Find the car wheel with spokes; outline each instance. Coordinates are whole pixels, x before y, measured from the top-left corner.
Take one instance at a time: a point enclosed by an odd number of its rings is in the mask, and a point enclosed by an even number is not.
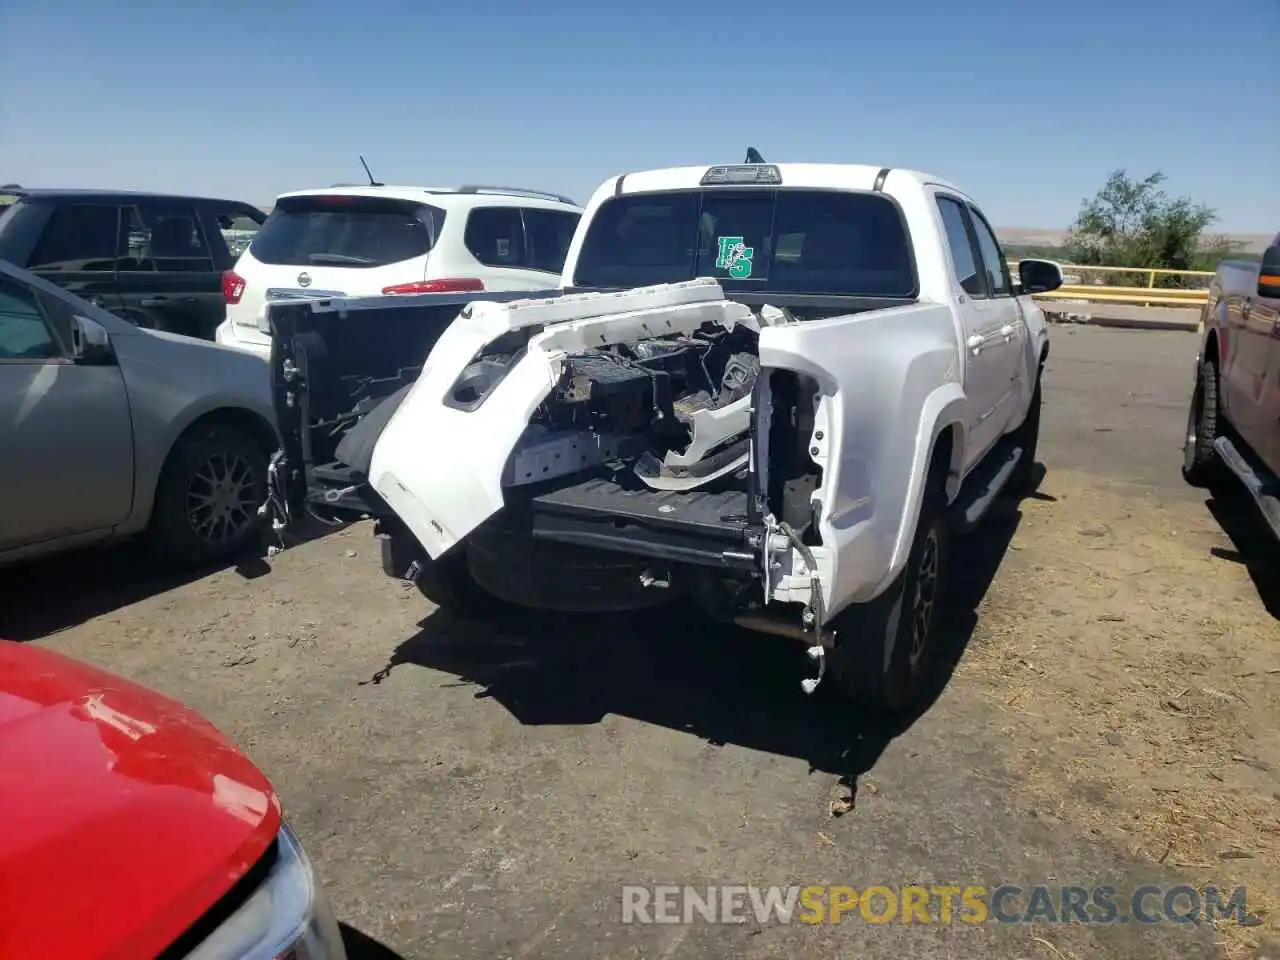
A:
[[[212,424],[197,428],[179,440],[167,461],[157,489],[151,529],[152,539],[159,551],[174,561],[195,565],[225,560],[242,553],[260,537],[263,522],[257,513],[266,496],[267,454],[249,433],[232,425]]]

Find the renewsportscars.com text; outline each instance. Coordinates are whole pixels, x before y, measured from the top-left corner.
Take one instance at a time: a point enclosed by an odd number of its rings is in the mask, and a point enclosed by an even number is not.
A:
[[[1198,888],[1184,884],[1167,886],[1145,885],[1126,891],[1111,885],[964,885],[875,885],[864,888],[824,885],[759,887],[754,885],[686,886],[627,886],[622,889],[622,923],[630,923],[793,923],[818,924],[847,922],[923,924],[1061,924],[1065,923],[1116,924],[1198,923],[1204,920],[1234,919],[1242,924],[1249,917],[1244,886],[1227,891],[1213,886]]]

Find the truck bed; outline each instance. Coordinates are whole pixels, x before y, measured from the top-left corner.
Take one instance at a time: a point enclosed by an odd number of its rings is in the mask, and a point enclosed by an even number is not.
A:
[[[273,333],[271,371],[275,411],[283,446],[285,496],[291,515],[299,516],[307,502],[339,515],[377,513],[379,503],[363,483],[367,461],[347,464],[338,459],[337,449],[344,436],[388,398],[415,382],[433,345],[468,303],[484,300],[505,301],[556,296],[559,290],[479,293],[447,293],[345,300],[272,303],[268,313]],[[362,447],[371,452],[373,437]]]
[[[749,546],[748,495],[747,489],[681,492],[629,489],[605,477],[588,477],[579,482],[532,496],[526,508],[533,536],[587,547],[624,548],[625,552],[678,562],[752,569],[759,563]]]
[[[330,515],[379,515],[383,505],[365,482],[369,456],[379,431],[366,426],[360,444],[348,443],[339,449],[344,437],[367,418],[385,423],[389,408],[372,417],[374,409],[417,380],[430,349],[467,304],[474,302],[543,299],[586,290],[556,290],[439,294],[271,304],[268,314],[274,334],[271,364],[277,423],[283,439],[285,495],[291,515],[299,517],[305,504],[323,508]],[[790,310],[800,319],[856,313],[910,302],[896,299],[775,293],[763,294],[734,293],[727,298],[755,307],[767,304]],[[582,503],[595,503],[589,494]]]

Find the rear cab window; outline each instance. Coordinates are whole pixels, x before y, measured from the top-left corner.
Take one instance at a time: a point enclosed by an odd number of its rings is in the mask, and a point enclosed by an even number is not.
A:
[[[252,257],[265,264],[298,266],[317,265],[362,268],[380,267],[424,256],[432,249],[444,221],[445,211],[428,204],[390,198],[341,195],[310,195],[281,198],[249,246]]]
[[[918,292],[914,258],[904,218],[896,203],[885,194],[811,189],[717,188],[623,195],[600,205],[586,233],[572,282],[578,288],[615,288],[684,281],[700,277],[716,277],[727,291],[813,294],[875,298],[914,299]]]

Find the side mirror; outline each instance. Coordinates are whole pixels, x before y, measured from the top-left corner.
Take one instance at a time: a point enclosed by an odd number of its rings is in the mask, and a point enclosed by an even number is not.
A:
[[[1029,295],[1050,292],[1061,287],[1064,281],[1062,268],[1057,262],[1039,259],[1024,259],[1019,262],[1019,280],[1022,293]]]
[[[80,315],[74,315],[72,319],[71,344],[72,360],[82,364],[106,364],[114,361],[114,352],[108,332],[101,324],[96,321]]]
[[[1257,296],[1272,299],[1280,299],[1280,245],[1269,247],[1264,251],[1259,270],[1257,289]]]

